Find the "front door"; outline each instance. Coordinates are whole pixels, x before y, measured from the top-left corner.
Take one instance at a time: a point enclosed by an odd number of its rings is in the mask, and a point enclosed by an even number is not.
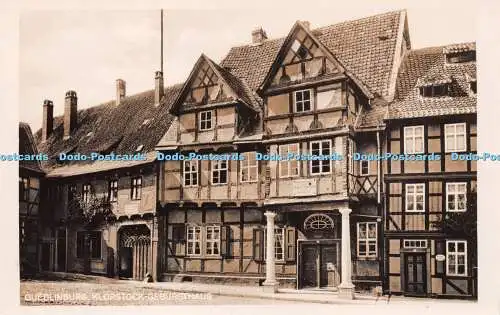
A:
[[[426,257],[425,253],[407,253],[405,260],[405,294],[410,295],[425,295],[427,291],[427,284],[426,277],[427,279],[426,268]]]
[[[337,286],[340,280],[339,266],[338,243],[315,243],[304,243],[300,245],[299,276],[299,288],[310,288],[333,287]]]

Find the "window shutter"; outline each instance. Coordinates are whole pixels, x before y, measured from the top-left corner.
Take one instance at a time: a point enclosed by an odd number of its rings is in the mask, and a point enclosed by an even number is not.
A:
[[[175,255],[186,255],[186,225],[182,224],[172,225],[172,233],[173,243],[172,241],[173,246],[172,250]]]
[[[284,239],[285,245],[285,260],[288,261],[295,261],[296,246],[296,229],[293,227],[286,227],[285,230],[285,241]]]
[[[231,257],[231,238],[230,236],[231,230],[229,226],[221,226],[220,244],[221,256],[226,257]]]
[[[253,230],[253,259],[260,262],[263,261],[263,257],[264,257],[263,253],[264,243],[264,233],[263,229],[257,228]]]

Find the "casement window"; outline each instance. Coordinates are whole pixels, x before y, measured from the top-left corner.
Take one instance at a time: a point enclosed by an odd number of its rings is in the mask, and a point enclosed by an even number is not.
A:
[[[458,123],[454,124],[445,124],[445,152],[460,152],[466,150],[466,137],[465,133],[466,125],[465,123]]]
[[[408,212],[425,212],[425,184],[406,184],[406,206],[405,210]]]
[[[404,153],[409,154],[419,154],[424,153],[424,126],[410,126],[404,128]]]
[[[299,170],[300,164],[298,159],[288,159],[289,154],[293,154],[296,155],[300,154],[300,147],[298,143],[291,144],[285,144],[279,146],[279,155],[284,159],[279,162],[279,173],[281,178],[294,177],[299,176]]]
[[[446,242],[446,274],[452,276],[467,276],[467,241],[454,241],[450,240]]]
[[[201,227],[199,226],[188,226],[187,229],[187,236],[186,240],[187,246],[187,250],[186,254],[189,255],[201,255]]]
[[[324,140],[320,141],[314,141],[310,143],[311,148],[310,153],[313,156],[329,156],[325,159],[318,159],[310,161],[310,172],[315,175],[322,174],[327,174],[331,172],[331,160],[329,157],[331,154],[331,140]]]
[[[427,248],[427,240],[411,239],[405,239],[403,242],[403,247],[406,248]]]
[[[82,190],[83,196],[83,200],[84,202],[88,202],[90,201],[92,186],[91,188],[91,184],[84,184]]]
[[[219,256],[220,254],[220,243],[221,241],[220,226],[212,225],[214,226],[207,226],[205,227],[206,231],[205,243],[206,251],[206,255],[214,256]]]
[[[295,91],[294,94],[294,108],[296,113],[306,112],[311,110],[312,105],[312,90],[302,90],[300,91]]]
[[[296,241],[296,230],[292,227],[275,227],[275,262],[295,261]],[[257,228],[253,230],[253,259],[256,261],[265,261],[267,254],[267,245],[266,247],[267,232],[265,226],[264,228]]]
[[[228,161],[226,160],[215,160],[213,161],[212,162],[212,184],[227,184],[228,176]]]
[[[199,113],[199,130],[203,131],[204,130],[211,130],[213,127],[213,120],[212,122],[213,116],[213,111],[203,111]]]
[[[244,159],[240,161],[240,170],[241,168],[240,174],[241,182],[255,182],[257,181],[258,173],[258,162],[256,159],[256,152],[247,152],[243,154]]]
[[[111,202],[115,202],[117,201],[118,189],[118,180],[110,180],[108,183],[108,201]]]
[[[134,200],[139,200],[141,199],[142,187],[142,177],[136,177],[131,179],[131,199]]]
[[[365,176],[369,175],[370,172],[369,167],[369,161],[367,160],[360,160],[360,174],[361,176]]]
[[[446,183],[446,196],[447,208],[446,208],[448,212],[462,212],[466,211],[466,198],[467,188],[466,183]]]
[[[184,163],[183,182],[185,187],[193,187],[198,185],[198,160],[185,160]]]
[[[358,222],[357,225],[357,251],[358,257],[362,258],[371,257],[377,257],[377,222]]]
[[[102,259],[102,231],[78,231],[76,239],[77,258],[85,258],[86,250],[88,254],[88,258],[97,259]]]
[[[449,92],[449,84],[439,84],[435,85],[431,85],[425,86],[420,87],[420,95],[423,97],[438,97],[447,96]]]
[[[22,201],[29,201],[29,178],[23,177],[19,177],[19,200]]]

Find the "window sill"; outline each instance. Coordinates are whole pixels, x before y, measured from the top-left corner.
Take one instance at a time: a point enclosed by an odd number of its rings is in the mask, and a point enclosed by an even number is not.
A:
[[[378,256],[359,256],[355,258],[359,261],[377,261],[379,259]]]

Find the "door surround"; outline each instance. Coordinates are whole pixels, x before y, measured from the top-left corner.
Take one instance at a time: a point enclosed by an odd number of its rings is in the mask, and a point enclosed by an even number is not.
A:
[[[431,293],[431,286],[432,282],[431,273],[431,269],[430,248],[401,248],[400,253],[400,266],[401,290],[404,296],[428,297]],[[422,254],[425,258],[425,279],[426,285],[424,294],[417,294],[406,291],[406,256],[409,254]]]

